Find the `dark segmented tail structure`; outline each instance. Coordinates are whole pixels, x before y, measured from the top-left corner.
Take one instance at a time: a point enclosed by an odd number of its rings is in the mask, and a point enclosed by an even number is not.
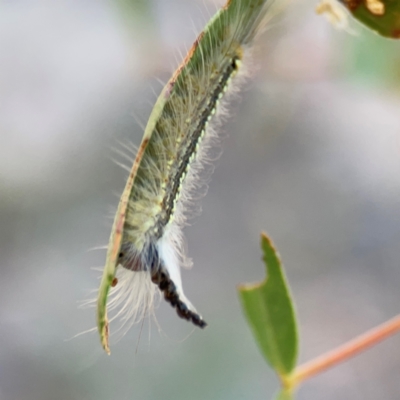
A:
[[[178,316],[191,322],[195,325],[201,328],[205,328],[207,324],[200,315],[195,312],[190,310],[184,302],[180,299],[176,289],[176,285],[174,283],[171,279],[168,272],[164,267],[161,266],[155,270],[155,271],[152,275],[152,282],[158,286],[161,292],[163,292],[165,300],[171,304],[176,310]]]
[[[134,249],[132,245],[128,243],[124,243],[121,247],[121,251],[119,255],[119,262],[124,268],[133,271],[150,271],[152,282],[158,286],[161,292],[163,292],[165,300],[171,304],[176,310],[178,316],[191,322],[198,327],[203,328],[207,325],[200,315],[195,312],[190,310],[187,306],[179,297],[175,284],[172,280],[167,270],[163,265],[156,246],[152,243],[148,243],[144,250],[145,257],[139,256]],[[116,285],[118,281],[116,281],[114,286]]]

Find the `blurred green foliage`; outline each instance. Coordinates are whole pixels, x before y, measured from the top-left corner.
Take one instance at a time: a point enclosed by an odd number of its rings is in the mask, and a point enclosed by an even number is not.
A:
[[[127,27],[136,31],[141,30],[149,33],[145,34],[150,34],[154,29],[154,5],[152,0],[117,0],[116,4],[118,11],[122,18],[124,23]]]
[[[389,40],[375,34],[371,33],[364,35],[344,35],[338,43],[343,56],[341,61],[347,75],[353,80],[366,87],[377,86],[386,87],[397,91],[400,87],[400,42]]]
[[[368,27],[383,36],[390,38],[396,39],[400,38],[400,0],[341,0],[350,11],[355,18]]]

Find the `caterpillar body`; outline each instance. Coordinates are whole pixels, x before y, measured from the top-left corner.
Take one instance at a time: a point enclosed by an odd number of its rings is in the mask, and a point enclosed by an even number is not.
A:
[[[271,0],[229,0],[216,14],[200,34],[182,63],[162,91],[149,118],[143,137],[115,215],[97,301],[97,323],[103,348],[109,355],[109,322],[106,309],[114,313],[110,321],[120,317],[122,325],[129,325],[140,320],[152,309],[155,296],[159,290],[164,294],[164,298],[175,308],[178,315],[202,329],[207,324],[184,295],[179,268],[187,262],[184,251],[182,230],[187,218],[185,211],[191,203],[193,194],[200,185],[198,177],[206,162],[206,155],[216,135],[212,128],[216,115],[221,111],[220,101],[238,73],[247,50],[266,21]]]

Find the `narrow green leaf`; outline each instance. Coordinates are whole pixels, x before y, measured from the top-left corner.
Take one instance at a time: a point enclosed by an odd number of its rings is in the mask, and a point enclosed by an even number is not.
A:
[[[340,0],[350,11],[355,18],[368,27],[383,36],[396,39],[400,39],[400,0]]]
[[[288,376],[293,370],[296,365],[298,345],[298,336],[294,309],[280,259],[270,239],[263,233],[261,239],[261,245],[263,252],[263,258],[267,271],[267,279],[260,283],[251,285],[241,285],[238,289],[243,309],[256,340],[265,358],[281,377]]]
[[[291,391],[287,389],[282,389],[278,394],[275,400],[293,400],[294,398],[292,391]]]

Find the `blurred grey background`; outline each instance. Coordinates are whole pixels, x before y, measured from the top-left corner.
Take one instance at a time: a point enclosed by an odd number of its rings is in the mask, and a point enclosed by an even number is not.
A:
[[[352,21],[352,34],[337,30],[314,12],[316,1],[294,1],[272,25],[257,45],[252,78],[247,81],[242,97],[231,106],[232,117],[222,128],[229,135],[202,207],[203,212],[186,231],[189,251],[195,267],[183,273],[185,291],[210,325],[203,332],[178,319],[170,307],[162,302],[156,313],[162,332],[145,323],[137,350],[140,327],[134,327],[120,342],[112,344],[111,358],[102,351],[96,332],[69,339],[95,325],[94,309],[78,309],[78,305],[98,284],[98,273],[90,268],[103,266],[106,251],[88,251],[107,243],[113,214],[127,174],[112,161],[120,142],[140,144],[143,128],[161,86],[159,79],[165,82],[208,19],[223,2],[214,0],[66,0],[52,1],[2,0],[0,6],[0,400],[203,399],[271,399],[278,386],[277,379],[263,360],[242,315],[235,285],[264,278],[264,269],[260,259],[259,234],[262,229],[271,235],[283,258],[296,302],[300,325],[301,343],[300,361],[307,361],[397,314],[400,301],[400,51],[399,43],[382,39]],[[395,337],[365,353],[307,382],[300,390],[297,399],[379,399],[400,399],[400,337]]]

